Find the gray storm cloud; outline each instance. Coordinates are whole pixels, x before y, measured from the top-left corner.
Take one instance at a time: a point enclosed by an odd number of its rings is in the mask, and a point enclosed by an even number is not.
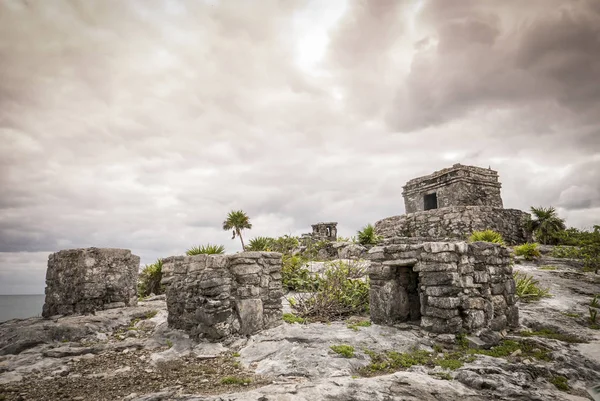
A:
[[[586,227],[600,223],[600,10],[596,1],[538,1],[351,1],[327,2],[311,1],[209,2],[176,0],[128,1],[15,1],[0,2],[0,293],[41,293],[47,254],[64,248],[98,246],[131,248],[146,264],[158,257],[181,253],[192,245],[209,242],[225,244],[230,252],[240,247],[219,227],[228,210],[241,208],[250,214],[254,227],[247,236],[293,234],[309,231],[311,223],[322,220],[340,221],[340,235],[349,236],[364,224],[403,212],[401,186],[409,179],[458,162],[493,167],[501,173],[505,206],[527,209],[532,205],[555,205],[571,226]],[[296,29],[298,14],[312,7],[316,16],[326,7],[340,8],[340,18],[327,29],[325,53],[312,70],[303,69],[298,62],[299,42],[312,28]]]

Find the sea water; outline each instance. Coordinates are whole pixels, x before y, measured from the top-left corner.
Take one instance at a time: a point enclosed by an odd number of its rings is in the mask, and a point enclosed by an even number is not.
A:
[[[43,295],[0,295],[0,322],[16,318],[27,318],[41,315],[45,296]]]

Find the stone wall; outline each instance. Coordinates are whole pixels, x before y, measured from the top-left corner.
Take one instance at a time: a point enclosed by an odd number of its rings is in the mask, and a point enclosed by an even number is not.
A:
[[[480,231],[490,229],[499,232],[503,237],[506,243],[511,245],[525,243],[531,238],[526,229],[525,222],[529,214],[519,210],[496,208],[485,206],[457,206],[440,209],[426,211],[391,217],[376,222],[375,227],[377,234],[385,238],[404,237],[424,237],[433,240],[445,238],[465,240],[474,231]]]
[[[166,295],[169,326],[186,331],[194,337],[203,337],[211,339],[218,339],[236,334],[249,335],[280,324],[282,315],[281,254],[268,252],[243,252],[231,255],[212,255],[176,256],[163,259],[163,284],[167,286]]]
[[[137,282],[140,258],[125,249],[88,248],[82,249],[63,250],[49,255],[46,277],[45,301],[42,314],[45,318],[56,315],[81,314],[92,313],[97,310],[137,305]]]
[[[371,281],[370,296],[371,320],[377,324],[392,324],[398,322],[420,320],[421,328],[438,333],[476,332],[485,329],[499,331],[509,326],[518,327],[518,310],[515,304],[515,288],[508,249],[499,245],[480,242],[473,243],[459,242],[430,242],[426,243],[394,243],[372,248],[367,255],[371,263],[369,275]]]
[[[406,213],[412,213],[425,210],[425,195],[435,194],[437,206],[434,208],[441,208],[455,206],[489,206],[499,208],[503,207],[500,191],[501,187],[496,170],[457,164],[452,167],[435,172],[429,175],[410,180],[404,187],[403,194]]]

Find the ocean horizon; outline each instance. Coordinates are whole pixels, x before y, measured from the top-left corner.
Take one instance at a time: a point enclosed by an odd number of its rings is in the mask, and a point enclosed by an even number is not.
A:
[[[43,304],[44,304],[45,294],[24,294],[22,295],[0,295],[0,323],[12,319],[21,319],[38,316],[41,316]]]

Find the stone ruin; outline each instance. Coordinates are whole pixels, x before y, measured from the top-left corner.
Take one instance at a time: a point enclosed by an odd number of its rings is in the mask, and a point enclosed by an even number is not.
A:
[[[46,275],[45,303],[43,307],[42,316],[47,318],[56,315],[64,315],[93,313],[98,310],[137,305],[137,283],[140,258],[125,249],[114,249],[88,248],[82,249],[63,250],[50,255]]]
[[[421,242],[397,238],[371,249],[368,254],[371,265],[369,270],[370,284],[370,311],[372,323],[389,325],[400,322],[414,321],[426,330],[437,333],[477,332],[486,328],[496,331],[518,326],[518,310],[515,304],[515,287],[508,249],[500,245],[481,242],[474,243],[458,242]]]
[[[304,239],[310,239],[316,241],[326,241],[335,242],[337,239],[337,222],[322,222],[320,223],[312,224],[312,233],[308,234],[303,234],[302,237]]]
[[[421,237],[430,241],[454,239],[465,240],[472,232],[489,229],[499,232],[507,243],[512,245],[526,242],[531,238],[525,223],[529,217],[528,213],[514,209],[504,209],[500,193],[501,185],[498,181],[498,173],[490,169],[457,164],[452,167],[435,172],[430,175],[410,180],[404,187],[403,197],[407,214],[386,218],[375,223],[375,231],[384,238],[407,237]]]
[[[270,252],[243,252],[231,255],[212,255],[176,256],[163,259],[163,284],[167,286],[166,294],[169,326],[184,330],[194,337],[201,337],[216,340],[236,334],[245,335],[254,334],[264,329],[279,325],[282,321],[282,254]]]
[[[501,185],[498,178],[498,173],[490,168],[487,169],[473,166],[467,166],[456,164],[450,168],[443,169],[426,176],[412,179],[403,187],[403,194],[406,213],[411,213],[453,206],[489,206],[495,208],[504,208],[500,193]]]

